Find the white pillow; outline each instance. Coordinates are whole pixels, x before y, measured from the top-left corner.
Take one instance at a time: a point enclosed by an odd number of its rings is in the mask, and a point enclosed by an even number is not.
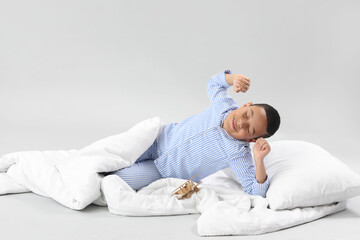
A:
[[[298,207],[304,207],[322,205],[346,200],[355,196],[360,195],[360,176],[354,172],[342,162],[320,147],[312,143],[301,141],[277,141],[275,142],[270,142],[271,147],[271,151],[264,161],[266,170],[270,181],[270,185],[266,195],[270,208],[275,210],[282,209],[290,209]],[[238,181],[236,174],[229,169],[224,169],[224,173]]]
[[[354,172],[342,162],[320,147],[312,143],[301,141],[278,141],[270,143],[272,150],[264,161],[267,173],[270,180],[270,186],[266,195],[271,209],[291,209],[297,207],[303,207],[320,205],[343,201],[355,196],[360,195],[360,176]]]

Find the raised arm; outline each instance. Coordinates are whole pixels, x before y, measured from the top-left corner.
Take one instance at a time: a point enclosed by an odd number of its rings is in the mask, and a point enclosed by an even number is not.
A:
[[[232,98],[227,92],[227,90],[230,86],[225,79],[225,75],[231,74],[231,70],[224,70],[226,71],[217,74],[211,77],[208,82],[207,89],[209,99],[212,104],[226,99],[232,99]]]
[[[250,79],[245,76],[238,74],[233,74],[232,75],[231,70],[225,70],[225,71],[217,74],[211,77],[208,82],[208,95],[211,102],[211,103],[215,103],[226,99],[232,99],[232,97],[227,93],[227,89],[231,86],[233,86],[235,92],[237,93],[241,91],[241,92],[245,92],[249,89],[250,83]]]
[[[232,85],[234,90],[236,93],[241,92],[245,93],[249,88],[250,86],[250,79],[247,77],[243,75],[239,74],[225,74],[225,79],[228,84],[228,85]]]

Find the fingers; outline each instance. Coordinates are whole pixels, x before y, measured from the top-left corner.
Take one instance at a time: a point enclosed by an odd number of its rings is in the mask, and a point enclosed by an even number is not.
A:
[[[243,77],[240,82],[241,88],[243,92],[245,92],[249,89],[250,85],[250,79],[246,77]]]
[[[236,83],[235,85],[234,83],[234,89],[236,93],[240,92],[241,90],[243,93],[244,90],[240,83]]]
[[[248,89],[248,87],[244,87],[240,85],[236,86],[234,86],[234,89],[236,93],[240,92],[240,91],[245,93]]]
[[[257,138],[255,145],[256,143],[257,147],[259,147],[260,150],[264,150],[269,149],[270,151],[270,146],[267,141],[263,138],[259,138],[258,140]]]
[[[240,77],[242,78],[238,78],[237,81],[235,81],[234,85],[234,89],[236,93],[240,92],[240,91],[245,93],[249,88],[250,86],[250,79],[249,79],[245,77]]]
[[[246,92],[249,88],[250,84],[248,83],[243,82],[239,84],[242,86],[240,88],[242,89],[239,91]]]
[[[249,87],[250,85],[250,79],[248,78],[243,78],[241,82],[244,84],[244,85]]]

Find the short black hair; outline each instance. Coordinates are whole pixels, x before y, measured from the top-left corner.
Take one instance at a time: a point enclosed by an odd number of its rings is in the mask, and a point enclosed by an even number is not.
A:
[[[265,110],[266,114],[267,122],[267,132],[265,135],[257,137],[256,139],[261,138],[266,138],[270,137],[279,129],[280,123],[280,116],[277,110],[268,104],[261,103],[259,104],[253,104],[250,106],[257,106],[261,107]]]

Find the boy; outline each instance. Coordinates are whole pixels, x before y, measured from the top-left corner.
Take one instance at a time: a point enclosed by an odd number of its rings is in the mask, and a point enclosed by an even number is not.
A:
[[[266,104],[256,104],[248,103],[239,107],[233,98],[226,93],[231,84],[236,92],[246,92],[251,84],[249,78],[239,74],[231,74],[230,69],[212,76],[208,82],[208,95],[212,105],[200,113],[190,117],[179,123],[172,123],[164,126],[160,134],[149,149],[140,156],[132,166],[111,173],[119,176],[135,190],[139,189],[161,178],[173,177],[177,178],[188,179],[197,174],[193,181],[198,182],[202,179],[220,170],[229,167],[235,172],[246,193],[265,197],[269,184],[263,161],[265,156],[270,152],[270,146],[264,138],[272,136],[278,130],[280,123],[280,116],[274,108]],[[249,142],[256,142],[253,149],[254,157],[253,161],[249,146]]]

